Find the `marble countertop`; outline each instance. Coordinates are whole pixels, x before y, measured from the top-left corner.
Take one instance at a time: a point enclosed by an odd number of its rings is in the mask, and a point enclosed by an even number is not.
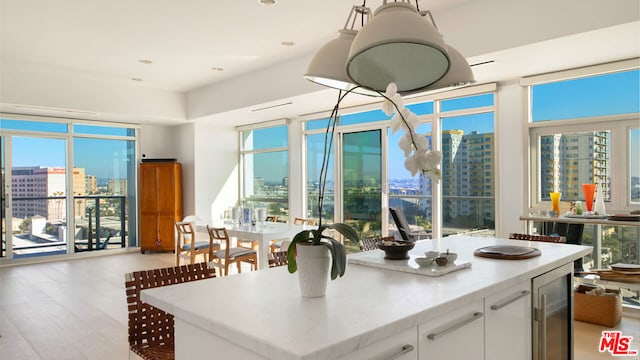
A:
[[[420,241],[409,254],[420,255],[429,250],[457,252],[459,261],[470,261],[473,267],[438,277],[430,277],[353,264],[348,264],[345,276],[329,283],[325,298],[303,298],[299,295],[297,274],[288,274],[286,267],[282,267],[146,290],[142,291],[141,299],[193,325],[269,358],[280,359],[333,359],[417,325],[469,301],[508,288],[591,253],[591,247],[585,246],[462,236],[454,236],[441,239]],[[524,260],[500,260],[475,257],[472,252],[480,247],[503,244],[537,247],[543,252],[541,256]]]

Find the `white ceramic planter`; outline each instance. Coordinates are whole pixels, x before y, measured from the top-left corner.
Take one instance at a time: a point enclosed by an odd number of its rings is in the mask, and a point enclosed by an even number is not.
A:
[[[297,269],[300,292],[303,297],[321,297],[325,295],[330,269],[330,256],[328,248],[324,245],[316,246],[296,244],[297,254],[296,258],[297,264]]]

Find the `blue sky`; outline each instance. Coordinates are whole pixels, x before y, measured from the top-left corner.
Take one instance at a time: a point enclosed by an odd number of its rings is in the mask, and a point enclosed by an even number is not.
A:
[[[74,151],[75,155],[74,166],[85,168],[86,175],[93,175],[99,178],[117,178],[121,179],[126,177],[127,155],[126,141],[120,140],[111,140],[79,138],[74,141]],[[62,139],[26,137],[22,136],[12,137],[13,155],[12,161],[14,167],[31,166],[65,167],[66,163],[66,140]]]

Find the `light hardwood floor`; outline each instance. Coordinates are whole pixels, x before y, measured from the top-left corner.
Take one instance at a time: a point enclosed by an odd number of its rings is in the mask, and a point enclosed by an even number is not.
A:
[[[136,253],[120,254],[0,268],[0,359],[14,360],[31,359],[128,359],[127,314],[124,287],[124,273],[138,270],[174,266],[174,255],[170,253],[150,253],[143,255]],[[597,349],[601,332],[607,328],[589,324],[576,322],[576,360],[610,358],[609,354],[600,354]],[[640,320],[625,318],[618,328],[626,335],[634,335],[634,349],[640,349]]]

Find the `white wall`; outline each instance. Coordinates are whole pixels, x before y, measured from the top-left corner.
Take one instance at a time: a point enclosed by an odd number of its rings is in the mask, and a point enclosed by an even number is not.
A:
[[[150,125],[143,125],[140,127],[139,148],[139,156],[146,155],[146,158],[176,158],[176,143],[173,137],[173,131],[174,127],[170,126]]]
[[[172,138],[176,145],[176,155],[178,162],[182,163],[183,199],[183,216],[196,215],[195,196],[195,184],[196,180],[195,173],[196,166],[195,161],[195,142],[193,141],[195,134],[195,124],[191,123],[186,125],[172,127]]]
[[[235,205],[238,199],[238,137],[235,127],[215,125],[202,122],[195,124],[195,130],[193,135],[194,153],[194,164],[195,168],[194,177],[195,183],[191,193],[184,195],[194,197],[194,208],[195,214],[204,220],[219,219],[227,208]]]

